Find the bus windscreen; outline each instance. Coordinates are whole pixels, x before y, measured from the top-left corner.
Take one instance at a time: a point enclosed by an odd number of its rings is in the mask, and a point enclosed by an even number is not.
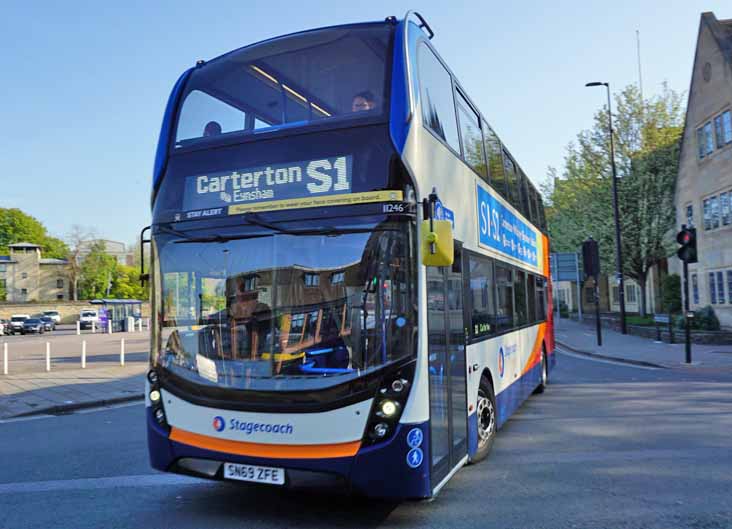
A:
[[[300,126],[324,120],[386,115],[386,87],[392,27],[386,24],[374,24],[316,30],[280,38],[246,47],[213,60],[195,69],[186,86],[177,126],[176,148],[225,135],[244,134],[271,128]]]

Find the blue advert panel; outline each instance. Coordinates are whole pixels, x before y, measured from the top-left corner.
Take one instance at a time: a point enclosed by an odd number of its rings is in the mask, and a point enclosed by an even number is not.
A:
[[[185,181],[183,207],[185,211],[224,207],[237,204],[253,204],[284,199],[293,199],[351,193],[352,155],[337,157],[237,169],[230,171],[191,176],[187,177]]]
[[[520,219],[480,185],[477,184],[477,197],[479,244],[495,250],[529,265],[538,266],[538,236],[537,231]]]

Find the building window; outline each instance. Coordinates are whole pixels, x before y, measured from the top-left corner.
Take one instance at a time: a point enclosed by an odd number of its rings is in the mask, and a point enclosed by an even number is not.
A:
[[[727,144],[732,143],[732,113],[728,110],[722,114],[723,127],[724,137],[724,143]]]
[[[686,217],[687,221],[686,223],[687,227],[692,227],[694,226],[693,215],[693,206],[694,205],[690,204],[686,206]]]
[[[56,286],[58,288],[63,288],[64,286],[64,280],[62,279],[57,279]]]
[[[21,291],[21,295],[22,297],[26,297],[28,293],[28,292],[26,288],[22,288]]]
[[[711,204],[711,215],[712,229],[719,228],[720,222],[720,215],[719,202],[717,197],[713,196],[710,200]]]
[[[716,146],[718,149],[723,147],[724,143],[723,132],[722,115],[719,115],[714,118],[714,124],[716,140]]]
[[[257,286],[257,275],[250,275],[243,278],[241,287],[244,292],[252,291],[256,290]]]
[[[331,284],[335,285],[344,283],[345,277],[345,272],[341,271],[342,272],[337,272],[332,274],[331,277]]]
[[[705,151],[706,156],[714,152],[714,138],[711,120],[704,125]]]
[[[703,159],[705,156],[705,147],[704,132],[703,128],[697,128],[697,133],[698,155],[699,159]]]
[[[716,286],[715,277],[715,273],[711,271],[708,275],[709,279],[709,284],[710,304],[717,304]]]
[[[625,289],[626,293],[626,301],[629,303],[637,303],[637,290],[635,285],[626,285]]]
[[[0,272],[5,272],[7,269],[7,265],[5,264],[0,264]]]
[[[692,291],[692,300],[694,305],[699,305],[699,294],[698,277],[696,273],[691,275]]]
[[[618,286],[614,286],[613,285],[612,290],[613,303],[619,303],[619,288]]]
[[[724,274],[723,270],[716,273],[717,279],[717,295],[719,304],[724,304],[725,302]]]
[[[423,44],[420,48],[419,57],[420,90],[422,99],[422,108],[425,124],[438,136],[457,152],[460,153],[460,148],[451,76],[433,52],[427,45]]]
[[[24,273],[21,273],[21,279],[27,279],[28,275],[26,272],[22,272]]]
[[[711,208],[710,199],[703,199],[703,206],[704,230],[711,230]]]
[[[305,286],[311,287],[315,287],[320,285],[320,279],[319,274],[315,273],[306,273],[305,272],[304,277]]]
[[[58,294],[56,297],[57,300],[62,300],[64,299],[64,295],[62,294]]]
[[[726,192],[720,194],[720,204],[722,225],[729,225],[731,220],[730,209],[730,202],[732,199],[732,192],[728,193]]]

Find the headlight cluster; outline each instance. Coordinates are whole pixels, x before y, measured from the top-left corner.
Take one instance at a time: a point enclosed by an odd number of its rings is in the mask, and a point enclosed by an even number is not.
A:
[[[152,411],[155,419],[161,426],[168,427],[165,413],[163,406],[159,383],[159,376],[155,370],[150,370],[147,375],[147,378],[150,385],[149,399],[152,405]]]
[[[364,444],[374,444],[384,441],[393,435],[406,402],[409,392],[414,371],[414,364],[412,363],[394,372],[385,375],[377,392],[364,438]]]

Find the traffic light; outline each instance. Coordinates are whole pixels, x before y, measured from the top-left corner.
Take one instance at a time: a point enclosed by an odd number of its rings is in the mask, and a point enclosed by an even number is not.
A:
[[[599,249],[597,241],[594,240],[590,237],[582,243],[582,249],[583,265],[585,276],[597,278],[600,272],[600,268]]]
[[[697,253],[696,230],[694,227],[686,227],[686,225],[682,225],[682,229],[677,235],[677,241],[681,246],[677,251],[677,255],[681,261],[685,262],[688,264],[697,263]]]

